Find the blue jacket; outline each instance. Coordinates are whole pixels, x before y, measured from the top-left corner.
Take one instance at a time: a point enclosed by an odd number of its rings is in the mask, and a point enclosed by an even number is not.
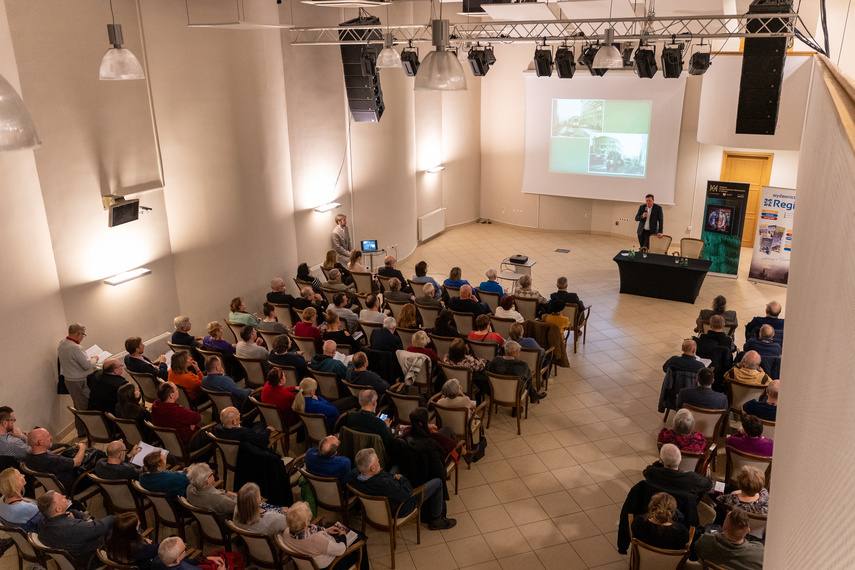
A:
[[[323,477],[337,477],[342,484],[346,484],[349,475],[351,471],[351,463],[349,458],[336,455],[329,458],[320,457],[318,448],[311,448],[306,452],[305,459],[305,466],[307,471],[312,474]]]

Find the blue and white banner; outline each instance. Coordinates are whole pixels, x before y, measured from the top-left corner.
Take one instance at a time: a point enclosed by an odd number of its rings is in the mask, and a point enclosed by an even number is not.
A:
[[[761,196],[761,202],[753,255],[749,273],[749,281],[762,281],[786,286],[788,282],[789,265],[792,246],[796,190],[763,186]]]

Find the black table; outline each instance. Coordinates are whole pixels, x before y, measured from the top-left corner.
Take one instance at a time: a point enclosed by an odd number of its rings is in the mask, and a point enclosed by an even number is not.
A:
[[[621,293],[685,302],[694,303],[699,293],[712,261],[700,259],[689,259],[686,268],[674,262],[674,256],[648,253],[646,260],[638,251],[634,259],[629,259],[625,250],[614,257],[620,272]]]

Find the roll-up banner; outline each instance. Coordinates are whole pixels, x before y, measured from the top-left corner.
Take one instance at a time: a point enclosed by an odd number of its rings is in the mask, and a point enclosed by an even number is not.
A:
[[[704,243],[702,258],[711,261],[710,273],[732,278],[737,277],[744,220],[750,184],[745,183],[718,181],[708,181],[706,201],[703,217],[702,236]]]
[[[789,265],[792,246],[792,238],[796,190],[763,186],[761,196],[761,202],[753,255],[748,277],[749,281],[766,282],[786,286],[788,282]]]

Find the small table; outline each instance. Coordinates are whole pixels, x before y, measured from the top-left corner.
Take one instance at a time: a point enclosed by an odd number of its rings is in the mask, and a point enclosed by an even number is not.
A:
[[[368,264],[367,268],[370,273],[375,273],[374,269],[374,258],[381,255],[385,257],[387,253],[385,249],[381,249],[377,250],[362,250],[362,254],[368,259]]]
[[[531,268],[537,262],[530,258],[523,264],[512,263],[509,256],[501,262],[499,275],[497,275],[498,279],[511,281],[511,286],[510,291],[512,295],[515,291],[515,289],[521,275],[527,275],[531,276]]]
[[[674,256],[648,253],[647,259],[638,252],[632,261],[624,250],[614,257],[620,273],[620,293],[630,294],[691,303],[695,302],[711,265],[711,261],[700,259],[688,259],[688,266],[684,267],[674,261]]]

